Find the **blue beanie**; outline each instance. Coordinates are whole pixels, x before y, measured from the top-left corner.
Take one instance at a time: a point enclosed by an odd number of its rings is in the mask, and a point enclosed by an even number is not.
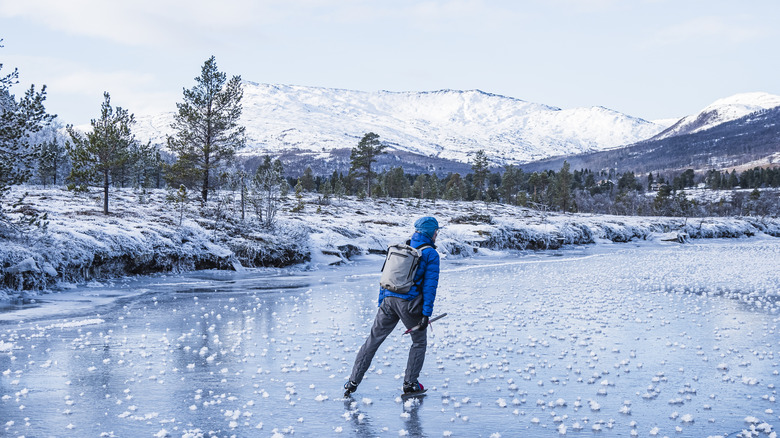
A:
[[[430,216],[425,216],[427,217],[422,217],[415,221],[414,226],[416,231],[432,239],[436,230],[440,228],[438,222],[435,218]]]

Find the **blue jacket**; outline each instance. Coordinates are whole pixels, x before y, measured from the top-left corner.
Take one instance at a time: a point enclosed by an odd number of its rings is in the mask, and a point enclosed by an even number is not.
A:
[[[440,260],[434,245],[433,247],[424,247],[418,268],[414,278],[415,282],[407,294],[398,294],[380,287],[379,298],[379,305],[381,306],[383,299],[388,296],[397,297],[408,300],[413,300],[422,293],[423,297],[423,303],[422,314],[428,316],[432,315],[435,298],[438,285]],[[424,244],[433,245],[432,239],[416,231],[412,236],[410,245],[416,248]],[[419,290],[422,285],[422,291]]]

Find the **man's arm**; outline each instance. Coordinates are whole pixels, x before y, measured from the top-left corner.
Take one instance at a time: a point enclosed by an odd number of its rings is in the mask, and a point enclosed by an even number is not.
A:
[[[439,256],[435,249],[431,248],[428,250],[424,251],[424,255],[426,263],[425,265],[423,287],[422,293],[423,295],[423,305],[422,314],[425,316],[431,316],[433,311],[433,307],[436,295],[438,285],[440,261]]]

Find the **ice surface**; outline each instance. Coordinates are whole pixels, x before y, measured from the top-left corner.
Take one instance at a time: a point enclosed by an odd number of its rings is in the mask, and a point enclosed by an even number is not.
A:
[[[4,312],[0,328],[0,436],[482,436],[644,436],[695,437],[718,436],[773,436],[780,421],[776,399],[780,365],[779,310],[778,306],[780,239],[766,238],[699,241],[685,245],[648,242],[575,248],[549,253],[508,254],[468,259],[443,260],[440,287],[434,313],[448,312],[450,316],[433,324],[421,380],[429,389],[427,397],[405,404],[399,397],[409,341],[399,328],[384,342],[354,397],[344,400],[342,386],[375,315],[380,256],[366,256],[351,264],[305,272],[254,270],[239,272],[201,271],[183,275],[135,279],[57,293],[62,299],[83,297],[87,304],[62,310],[56,302],[39,302],[35,308]]]

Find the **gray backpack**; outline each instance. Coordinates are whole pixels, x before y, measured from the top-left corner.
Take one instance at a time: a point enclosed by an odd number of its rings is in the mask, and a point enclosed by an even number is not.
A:
[[[417,248],[415,248],[407,244],[399,243],[400,244],[389,245],[386,258],[382,268],[382,274],[380,280],[380,287],[393,292],[401,294],[407,294],[414,283],[414,279],[423,249],[427,247],[433,247],[429,244],[424,244]]]

